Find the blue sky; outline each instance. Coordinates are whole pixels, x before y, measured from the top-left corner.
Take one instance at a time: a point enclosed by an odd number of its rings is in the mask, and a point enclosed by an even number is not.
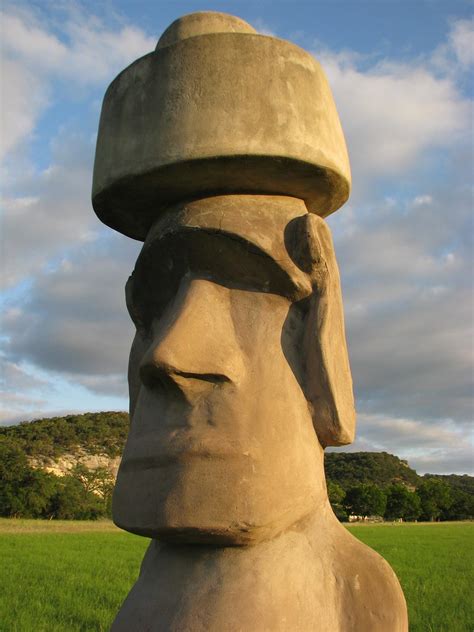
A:
[[[358,441],[349,449],[386,450],[409,460],[421,472],[472,472],[472,265],[472,90],[473,40],[472,1],[379,1],[326,2],[270,1],[200,3],[187,1],[23,2],[3,2],[1,63],[2,79],[2,312],[1,346],[3,410],[0,423],[7,424],[69,411],[127,409],[126,369],[128,349],[133,333],[124,307],[123,288],[141,245],[101,226],[91,209],[90,192],[95,140],[102,96],[113,77],[136,58],[152,50],[163,30],[178,16],[197,10],[218,10],[241,16],[264,34],[291,40],[316,55],[328,74],[347,139],[353,172],[353,193],[348,203],[329,220],[341,269],[347,330],[358,410]]]

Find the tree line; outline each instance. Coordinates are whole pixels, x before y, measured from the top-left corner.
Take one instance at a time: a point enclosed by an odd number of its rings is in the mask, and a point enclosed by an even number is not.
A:
[[[464,520],[474,518],[474,495],[451,486],[446,482],[436,477],[423,479],[416,489],[411,490],[401,483],[388,485],[384,488],[372,483],[364,483],[351,486],[345,491],[337,482],[327,480],[328,495],[335,514],[342,521],[347,521],[351,515],[358,518],[373,517],[379,517],[391,521],[397,520],[410,521]]]
[[[111,506],[114,478],[112,472],[106,468],[91,470],[78,462],[65,476],[59,476],[31,466],[24,452],[12,439],[0,436],[0,516],[22,518],[93,520],[104,517],[111,517]]]
[[[111,516],[111,502],[114,483],[113,473],[106,468],[91,470],[80,464],[78,457],[82,454],[98,454],[112,458],[122,453],[128,431],[129,421],[127,413],[118,412],[100,412],[38,420],[0,429],[0,516],[58,519],[94,519]],[[329,499],[339,520],[348,520],[350,516],[378,516],[387,520],[451,520],[470,519],[474,517],[474,477],[463,475],[418,475],[406,462],[388,453],[356,452],[330,452],[324,457]],[[45,472],[44,467],[66,454],[77,455],[77,463],[64,477]]]
[[[31,466],[23,450],[9,438],[0,436],[0,516],[11,517],[54,519],[95,519],[111,516],[111,504],[114,481],[113,473],[105,467],[90,470],[78,462],[65,476],[59,476]],[[327,483],[329,499],[336,515],[341,521],[347,521],[350,516],[379,516],[386,520],[425,521],[473,519],[474,515],[474,496],[469,492],[455,487],[435,477],[423,479],[413,491],[401,483],[391,484],[384,487],[371,483],[352,484],[346,490],[336,481],[328,479]]]

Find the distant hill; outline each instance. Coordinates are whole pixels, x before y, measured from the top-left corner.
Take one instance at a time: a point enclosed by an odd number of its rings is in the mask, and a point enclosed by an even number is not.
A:
[[[0,438],[5,437],[14,442],[26,455],[35,467],[45,467],[50,471],[62,473],[73,465],[73,461],[81,462],[91,469],[102,467],[109,463],[111,470],[116,471],[129,429],[129,415],[124,412],[98,412],[41,419],[12,426],[0,427]],[[452,487],[474,495],[474,477],[453,475],[426,475],[422,477],[403,460],[386,452],[355,452],[351,453],[327,452],[325,456],[326,475],[328,479],[339,484],[344,490],[361,483],[372,483],[384,488],[394,483],[401,483],[410,489],[415,489],[425,478],[440,478]]]
[[[339,484],[344,490],[354,485],[365,483],[371,483],[383,487],[396,483],[404,484],[408,488],[414,488],[421,482],[421,477],[404,461],[395,456],[385,452],[361,452],[347,453],[325,452],[325,469],[327,478]]]
[[[112,458],[120,456],[124,446],[129,426],[129,415],[124,412],[100,412],[41,419],[29,422],[24,422],[14,426],[0,427],[0,438],[5,437],[14,441],[25,453],[28,457],[32,457],[39,461],[55,460],[66,454],[73,454],[86,453],[92,455],[99,455]]]
[[[422,481],[428,478],[434,478],[439,479],[449,484],[451,488],[474,495],[474,476],[450,474],[448,475],[430,474],[426,474],[422,477]]]

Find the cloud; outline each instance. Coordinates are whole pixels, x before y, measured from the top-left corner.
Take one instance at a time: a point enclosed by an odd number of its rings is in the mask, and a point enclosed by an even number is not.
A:
[[[359,66],[368,62],[349,52],[341,54],[325,50],[315,54],[327,73],[340,115],[348,146],[356,187],[363,181],[371,181],[382,176],[394,176],[411,172],[426,151],[435,148],[452,146],[470,132],[470,103],[460,92],[450,75],[440,77],[433,72],[429,62],[410,64],[386,60],[377,62],[362,71]]]
[[[128,384],[126,371],[121,372],[123,373],[108,375],[89,375],[81,376],[76,378],[78,383],[89,391],[101,395],[109,395],[119,397],[126,399],[128,396]],[[125,354],[128,358],[129,344],[127,344],[125,350]],[[127,341],[130,343],[131,339]]]
[[[2,220],[3,233],[6,237],[2,244],[4,262],[2,267],[1,282],[2,286],[11,286],[19,282],[23,277],[38,273],[47,263],[69,247],[93,239],[100,226],[91,206],[90,197],[93,150],[93,144],[81,135],[65,132],[59,136],[53,144],[52,162],[48,168],[39,173],[19,174],[16,179],[15,190],[11,196],[5,198],[3,203],[4,213]]]
[[[0,398],[2,402],[2,409],[0,412],[0,425],[5,425],[12,420],[21,421],[26,416],[30,414],[32,410],[38,411],[47,405],[47,401],[41,393],[42,389],[47,385],[46,381],[26,370],[18,364],[9,361],[2,357],[2,370],[0,376]]]
[[[156,42],[154,37],[148,37],[142,30],[130,25],[120,26],[114,30],[106,27],[97,17],[75,11],[62,25],[61,33],[63,40],[52,32],[50,25],[39,22],[32,12],[19,13],[7,12],[2,13],[3,39],[3,49],[6,54],[24,62],[27,66],[47,75],[51,75],[86,84],[94,84],[109,80],[113,73],[122,70],[123,66],[141,56],[154,50]]]
[[[470,196],[463,185],[464,174],[458,173],[459,181],[452,178],[405,203],[389,201],[384,205],[371,207],[348,221],[336,222],[336,245],[343,283],[347,333],[359,409],[366,413],[382,413],[428,420],[441,419],[454,419],[459,423],[467,423],[472,417],[472,250]]]
[[[37,367],[67,376],[73,381],[77,380],[86,387],[97,391],[102,384],[106,392],[116,392],[118,388],[116,375],[122,376],[126,374],[129,347],[133,336],[133,330],[126,312],[124,300],[124,285],[133,267],[139,244],[119,235],[111,235],[78,248],[54,270],[46,271],[40,275],[20,306],[6,312],[4,320],[4,332],[8,339],[5,354],[13,361],[25,360]]]
[[[351,446],[330,450],[347,452],[362,451],[384,451],[394,454],[408,461],[410,466],[417,470],[419,474],[449,472],[463,474],[474,474],[474,469],[472,455],[473,448],[470,439],[470,433],[466,429],[460,428],[451,422],[439,422],[428,424],[418,419],[405,418],[382,415],[360,413],[358,417],[357,436],[356,442]]]
[[[467,69],[474,64],[474,19],[469,20],[459,20],[454,22],[449,37],[449,44],[455,55],[458,61],[464,69]]]
[[[433,53],[430,60],[434,69],[446,73],[457,74],[468,73],[474,63],[474,19],[463,19],[452,21],[450,31],[446,42],[442,43]]]
[[[467,471],[471,453],[463,430],[472,416],[470,375],[471,371],[472,310],[470,302],[472,249],[470,172],[471,164],[469,101],[463,96],[461,75],[472,63],[472,48],[467,44],[472,22],[453,22],[447,41],[433,53],[409,63],[369,59],[353,51],[323,51],[318,56],[329,76],[349,144],[355,182],[353,200],[331,219],[343,283],[347,329],[359,414],[358,439],[353,449],[384,450],[401,455],[422,471]],[[154,48],[155,40],[130,24],[106,23],[77,11],[63,22],[53,24],[28,11],[10,10],[7,14],[3,69],[11,88],[5,96],[7,120],[4,148],[11,153],[33,139],[42,116],[49,106],[76,100],[79,117],[52,131],[46,168],[8,169],[3,228],[3,284],[10,287],[3,326],[8,371],[5,402],[9,421],[44,416],[63,405],[48,403],[56,379],[92,394],[84,402],[96,402],[94,395],[125,396],[127,355],[133,331],[124,307],[123,287],[141,245],[101,227],[89,204],[96,120],[85,122],[86,111],[96,107],[109,80],[130,61]]]
[[[41,80],[35,73],[26,68],[23,64],[11,59],[0,59],[0,66],[1,79],[4,89],[2,93],[0,117],[1,124],[0,135],[1,133],[0,157],[10,151],[23,139],[29,136],[35,128],[40,113],[48,104],[48,92]]]
[[[37,390],[44,386],[47,382],[43,379],[28,372],[19,365],[5,360],[2,367],[2,373],[0,377],[0,384],[1,388],[15,395],[17,391],[26,391]]]
[[[155,40],[136,27],[124,24],[114,29],[108,28],[97,18],[71,9],[71,15],[62,26],[63,41],[52,31],[52,25],[40,20],[32,11],[23,10],[19,12],[12,9],[1,12],[2,30],[1,68],[3,84],[8,87],[2,96],[2,141],[1,148],[3,156],[24,140],[28,139],[46,108],[52,103],[52,95],[55,80],[68,82],[70,95],[79,86],[93,87],[108,81],[125,66],[141,56],[153,50],[156,44]]]

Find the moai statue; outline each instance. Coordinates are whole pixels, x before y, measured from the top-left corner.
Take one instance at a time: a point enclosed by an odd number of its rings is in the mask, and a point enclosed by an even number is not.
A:
[[[337,521],[328,502],[323,465],[324,448],[353,441],[355,416],[338,272],[330,232],[323,218],[345,203],[350,189],[349,161],[337,112],[323,71],[311,55],[289,42],[259,34],[243,20],[225,14],[207,12],[188,15],[174,22],[160,38],[156,50],[132,63],[110,85],[103,103],[94,171],[93,204],[98,217],[110,227],[145,243],[126,287],[127,306],[137,329],[130,353],[129,373],[131,426],[114,493],[113,518],[120,528],[152,539],[137,580],[111,627],[114,632],[307,632],[400,632],[408,630],[405,600],[394,572],[380,556],[357,540]]]

